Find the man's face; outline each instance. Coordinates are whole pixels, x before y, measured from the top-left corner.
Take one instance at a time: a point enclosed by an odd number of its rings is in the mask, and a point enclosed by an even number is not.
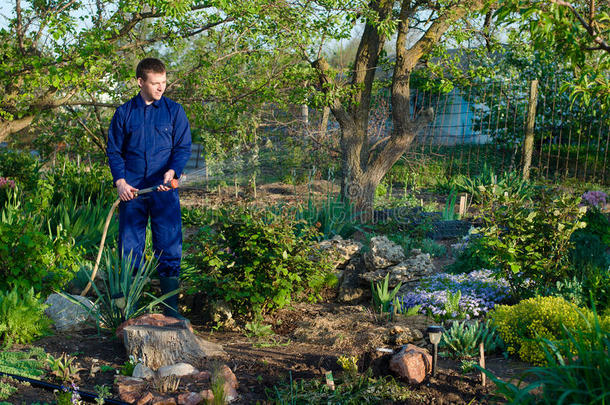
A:
[[[142,78],[138,78],[138,83],[141,89],[141,94],[145,102],[149,104],[161,98],[166,88],[166,72],[161,73],[149,72],[146,75],[146,81]]]

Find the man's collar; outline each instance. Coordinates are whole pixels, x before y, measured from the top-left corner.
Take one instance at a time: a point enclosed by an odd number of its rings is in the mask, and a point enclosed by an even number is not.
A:
[[[139,108],[142,107],[142,108],[148,106],[142,97],[141,93],[137,93],[139,94],[135,97],[136,106]],[[153,101],[152,105],[158,108],[160,105],[160,101],[162,100],[156,100],[154,101]]]

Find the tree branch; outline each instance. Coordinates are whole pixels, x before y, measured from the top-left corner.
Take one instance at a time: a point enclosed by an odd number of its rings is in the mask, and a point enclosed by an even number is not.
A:
[[[598,44],[599,48],[600,49],[610,53],[610,45],[593,26],[594,12],[594,4],[592,1],[592,6],[590,18],[592,22],[590,25],[572,4],[566,1],[562,0],[550,0],[551,2],[561,6],[567,7],[577,19],[582,27],[585,29],[595,43]]]

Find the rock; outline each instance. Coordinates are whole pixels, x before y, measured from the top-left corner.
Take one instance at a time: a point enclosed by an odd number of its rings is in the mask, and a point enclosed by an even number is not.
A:
[[[408,343],[402,350],[391,358],[389,368],[401,377],[406,379],[411,384],[420,384],[432,370],[432,357],[426,350]]]
[[[326,254],[334,258],[333,268],[335,269],[344,267],[353,257],[357,255],[362,247],[362,243],[348,239],[343,239],[340,235],[336,235],[332,239],[319,242],[318,249]]]
[[[405,327],[398,326],[394,326],[389,332],[388,343],[397,346],[401,346],[406,344],[415,342],[423,338],[423,333],[417,329],[413,329]]]
[[[232,316],[232,312],[229,304],[223,301],[214,301],[210,306],[210,316],[213,321],[217,324],[226,327],[231,328],[235,323],[235,322]]]
[[[179,363],[160,367],[157,371],[157,373],[160,378],[169,377],[167,376],[173,375],[179,377],[196,374],[200,372],[191,365],[187,363]]]
[[[205,382],[210,380],[211,376],[211,373],[208,371],[202,371],[198,373],[194,375],[193,374],[193,379],[197,381]]]
[[[415,282],[423,277],[434,273],[435,269],[430,254],[426,253],[421,253],[419,249],[415,249],[411,252],[414,256],[409,258],[394,266],[364,273],[360,277],[368,283],[382,281],[388,273],[389,275],[389,287],[392,288],[401,283],[404,285]]]
[[[174,397],[170,397],[161,395],[155,395],[151,401],[151,405],[177,405],[176,399]]]
[[[121,400],[128,403],[134,403],[140,399],[148,384],[143,380],[139,378],[130,377],[121,375],[118,375],[115,380],[115,386]]]
[[[226,357],[225,353],[220,345],[205,340],[197,336],[189,328],[174,326],[165,326],[131,325],[124,328],[124,343],[127,354],[139,359],[149,368],[156,370],[164,366],[180,363],[198,364],[202,361],[211,357]]]
[[[142,325],[166,327],[179,327],[186,328],[193,332],[192,326],[189,321],[183,321],[157,313],[147,314],[139,316],[140,317],[130,319],[122,323],[116,330],[115,334],[121,342],[123,339],[123,331],[127,326],[134,325]]]
[[[200,392],[200,394],[205,402],[208,403],[212,403],[214,399],[214,396],[212,390],[208,389]]]
[[[139,378],[145,380],[152,380],[155,376],[155,372],[146,366],[142,363],[138,363],[134,368],[132,375],[132,377]]]
[[[154,396],[151,392],[145,392],[147,393],[143,394],[137,402],[137,405],[144,405],[148,404],[153,400]]]
[[[364,289],[361,285],[360,276],[365,269],[363,259],[357,255],[350,262],[343,271],[343,276],[340,285],[337,299],[341,302],[350,303],[355,303],[363,299],[368,297],[370,293],[370,289]]]
[[[399,263],[405,259],[405,255],[402,247],[392,242],[385,236],[380,236],[371,238],[369,249],[363,256],[367,270],[372,271],[385,268]]]
[[[199,393],[191,392],[187,393],[183,393],[178,396],[178,405],[197,405],[203,402],[204,401],[204,397]]]
[[[45,310],[46,315],[53,320],[56,330],[60,332],[80,331],[89,325],[86,325],[93,322],[88,310],[81,305],[73,302],[61,295],[54,293],[49,296],[45,302],[48,306]],[[93,307],[93,303],[88,299],[79,295],[71,295],[69,296],[82,303],[89,309]]]

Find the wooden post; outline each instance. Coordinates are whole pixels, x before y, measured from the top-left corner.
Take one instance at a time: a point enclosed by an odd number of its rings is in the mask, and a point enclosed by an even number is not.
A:
[[[480,367],[485,368],[485,359],[484,348],[484,344],[482,341],[479,346],[480,358],[479,363]],[[486,385],[486,374],[483,372],[481,372],[481,376],[482,386],[485,387]]]
[[[460,196],[459,211],[459,217],[462,218],[465,216],[467,208],[467,194],[463,194]]]
[[[238,196],[238,188],[237,179],[238,178],[234,177],[234,185],[235,197],[237,200]]]
[[[523,179],[529,179],[532,159],[534,139],[534,133],[536,109],[537,103],[538,81],[537,79],[530,81],[530,87],[528,107],[528,111],[524,143],[523,148]]]

